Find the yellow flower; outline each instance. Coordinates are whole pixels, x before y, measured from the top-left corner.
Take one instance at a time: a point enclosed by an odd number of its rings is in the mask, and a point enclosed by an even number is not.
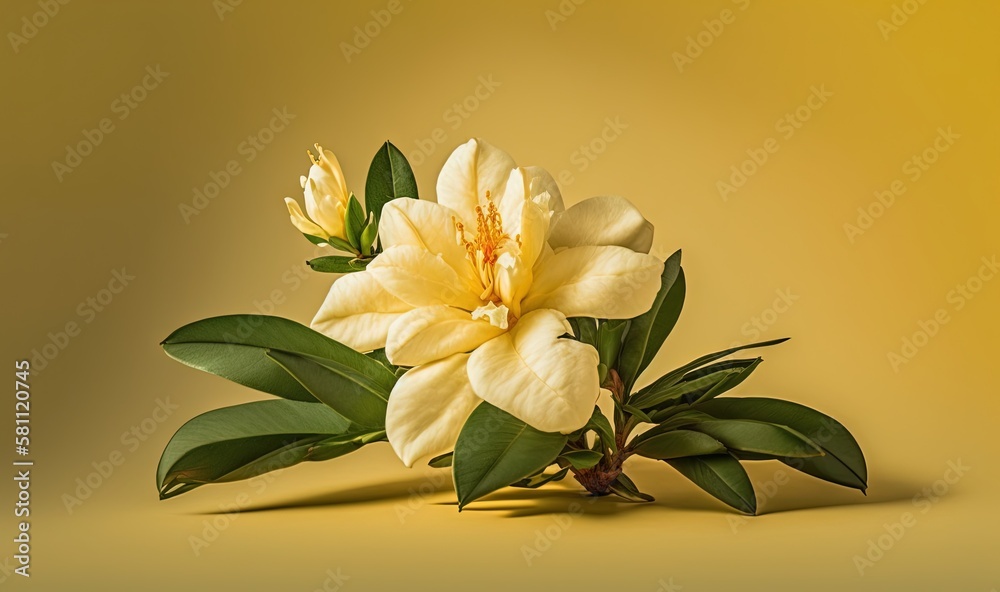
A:
[[[645,253],[652,239],[652,226],[623,198],[592,198],[564,212],[559,189],[550,174],[538,167],[518,168],[508,154],[479,140],[471,140],[454,151],[438,177],[436,202],[399,198],[384,206],[379,229],[384,251],[365,270],[336,280],[312,327],[361,351],[384,347],[392,364],[413,367],[397,381],[390,397],[386,420],[387,436],[398,456],[409,466],[421,458],[451,450],[467,417],[483,399],[542,431],[570,433],[589,420],[600,391],[597,353],[591,346],[561,336],[572,332],[567,317],[630,318],[648,311],[659,288],[663,262]]]
[[[307,215],[304,215],[298,203],[292,198],[286,196],[285,201],[290,215],[291,221],[300,232],[326,240],[332,238],[346,240],[345,231],[345,216],[350,195],[348,191],[340,165],[334,153],[315,144],[318,156],[308,152],[312,164],[307,176],[302,176],[299,181],[303,189]]]

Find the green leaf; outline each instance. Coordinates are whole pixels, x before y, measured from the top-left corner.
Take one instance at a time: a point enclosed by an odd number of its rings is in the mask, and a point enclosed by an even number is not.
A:
[[[719,454],[671,459],[665,461],[687,478],[705,491],[733,508],[748,514],[756,514],[756,498],[750,479],[738,461],[731,456]]]
[[[606,320],[600,322],[597,332],[597,348],[600,358],[600,362],[610,368],[616,368],[619,354],[622,347],[622,341],[628,327],[628,320]]]
[[[218,409],[198,416],[184,424],[169,441],[161,457],[157,471],[157,486],[162,499],[188,491],[202,484],[240,480],[309,460],[316,460],[317,452],[330,437],[351,440],[354,436],[348,437],[349,422],[322,404],[283,400],[267,400]]]
[[[648,423],[653,423],[653,421],[643,410],[638,408],[631,405],[626,404],[621,406],[622,410],[626,412],[643,422]]]
[[[567,442],[567,436],[563,434],[541,432],[484,401],[473,412],[461,430],[456,444],[454,462],[454,478],[460,510],[471,502],[501,488],[538,472],[553,463]]]
[[[318,400],[324,403],[351,421],[363,427],[380,429],[385,427],[385,419],[388,400],[395,378],[379,364],[361,355],[357,355],[377,365],[365,368],[372,373],[372,377],[353,366],[306,355],[298,355],[278,350],[268,350],[267,355],[294,377]]]
[[[397,367],[390,362],[387,357],[385,348],[381,348],[364,354],[368,357],[377,361],[395,374]]]
[[[673,430],[644,439],[634,447],[636,453],[645,457],[664,460],[685,457],[726,453],[726,448],[721,442],[710,436],[701,432],[686,430]]]
[[[302,233],[312,243],[319,246],[330,246],[345,252],[357,253],[357,250],[349,242],[337,237],[331,237],[325,238],[313,235]]]
[[[558,457],[565,460],[576,469],[588,469],[598,464],[603,457],[603,453],[592,450],[585,449],[565,451]]]
[[[444,468],[451,467],[453,463],[454,452],[449,452],[437,456],[428,461],[428,466],[435,468]]]
[[[575,317],[567,319],[572,327],[577,340],[597,348],[598,321],[596,319],[587,317]]]
[[[381,219],[381,213],[385,204],[396,198],[406,197],[415,199],[419,197],[415,178],[412,170],[403,153],[387,140],[378,151],[373,159],[368,172],[365,189],[365,196],[368,212],[374,212],[376,223]]]
[[[626,388],[625,392],[629,393],[637,378],[650,363],[676,324],[683,307],[686,288],[683,271],[681,267],[681,252],[679,249],[666,260],[661,277],[661,286],[650,310],[632,320],[628,333],[625,338],[619,358],[618,372]]]
[[[821,456],[824,454],[821,448],[807,437],[786,426],[759,421],[738,419],[719,419],[693,424],[690,429],[707,434],[723,443],[727,448],[738,451],[794,458]]]
[[[191,367],[217,375],[242,385],[287,399],[315,402],[316,398],[293,377],[266,355],[269,349],[333,360],[356,370],[379,383],[384,390],[391,390],[396,377],[379,363],[311,329],[293,321],[279,317],[255,315],[231,315],[206,319],[189,324],[173,332],[160,344],[169,356]]]
[[[651,384],[636,393],[637,398],[647,392],[667,388],[679,382],[689,373],[700,368],[705,365],[743,350],[760,347],[765,347],[783,343],[790,338],[782,338],[774,340],[743,345],[716,352],[702,356],[662,376]]]
[[[686,374],[673,384],[659,380],[636,393],[630,401],[632,405],[645,409],[662,408],[680,404],[690,404],[715,397],[735,387],[745,380],[762,361],[762,357],[745,360],[732,360],[718,363]]]
[[[374,213],[369,212],[370,219],[360,235],[360,250],[362,255],[369,255],[372,251],[372,247],[374,244],[377,236],[378,228],[378,223],[375,219]]]
[[[364,270],[373,259],[363,259],[350,256],[325,256],[312,259],[307,261],[307,265],[314,271],[326,273],[352,273]]]
[[[716,417],[728,419],[746,419],[770,422],[787,426],[806,436],[820,447],[826,453],[823,457],[780,459],[791,467],[818,478],[841,485],[858,489],[864,492],[867,488],[867,468],[862,450],[847,428],[835,420],[813,409],[796,403],[770,398],[722,398],[699,404],[697,408]]]
[[[626,500],[634,502],[650,502],[655,501],[653,497],[640,491],[632,480],[626,474],[621,473],[609,487],[612,492]]]
[[[567,467],[553,473],[546,473],[542,472],[532,476],[510,484],[510,486],[515,487],[534,489],[538,488],[548,483],[562,480],[568,473],[571,468]]]
[[[593,431],[599,435],[603,443],[613,452],[617,451],[617,447],[614,432],[610,422],[607,417],[603,414],[599,407],[595,406],[591,418],[581,431]]]
[[[346,237],[355,252],[363,253],[361,250],[361,234],[366,224],[365,213],[360,201],[352,193],[349,198],[345,218],[345,231]]]

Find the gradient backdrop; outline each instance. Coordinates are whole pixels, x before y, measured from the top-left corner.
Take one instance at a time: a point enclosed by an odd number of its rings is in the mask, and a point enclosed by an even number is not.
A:
[[[5,132],[0,248],[3,283],[3,365],[38,354],[33,380],[32,579],[12,575],[13,561],[0,565],[2,584],[13,589],[216,590],[751,590],[994,590],[999,587],[996,346],[1000,333],[998,250],[1000,7],[995,2],[891,1],[810,2],[739,0],[664,3],[563,0],[494,3],[393,1],[268,3],[231,0],[147,3],[10,0],[4,3],[0,114]],[[371,155],[389,138],[411,158],[424,197],[432,197],[437,172],[452,148],[476,135],[559,177],[567,204],[607,192],[630,197],[656,225],[655,254],[683,248],[689,289],[686,313],[652,369],[665,370],[698,355],[757,338],[794,337],[791,342],[765,352],[766,364],[739,392],[792,399],[829,413],[851,427],[867,454],[871,477],[868,497],[762,462],[751,467],[764,515],[744,520],[661,464],[636,459],[631,472],[659,501],[643,506],[580,497],[571,484],[533,492],[505,490],[457,514],[446,472],[403,468],[384,444],[332,462],[293,468],[264,481],[209,487],[164,503],[157,500],[153,474],[160,451],[183,421],[213,408],[259,398],[258,394],[174,363],[157,343],[180,324],[219,314],[268,312],[308,322],[333,278],[305,272],[302,262],[317,253],[289,224],[282,197],[301,197],[297,178],[307,170],[306,148],[318,141],[338,153],[351,187],[361,192]],[[13,468],[0,489],[0,539],[15,536]],[[13,440],[13,391],[0,424]],[[108,476],[93,474],[113,455],[120,463]]]

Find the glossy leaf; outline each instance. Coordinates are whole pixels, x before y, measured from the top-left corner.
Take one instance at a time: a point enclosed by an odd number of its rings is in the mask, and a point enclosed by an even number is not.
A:
[[[293,376],[317,399],[359,426],[379,429],[384,428],[388,400],[394,380],[390,380],[387,375],[378,380],[363,373],[353,367],[330,360],[325,360],[312,356],[294,354],[277,350],[268,350],[267,355]]]
[[[686,288],[681,262],[681,252],[679,249],[666,260],[661,277],[661,286],[650,310],[632,320],[623,344],[619,358],[618,371],[628,393],[638,377],[652,360],[676,324],[683,307]]]
[[[378,362],[303,325],[284,318],[258,315],[231,315],[201,320],[182,327],[171,334],[160,344],[169,356],[187,365],[222,377],[242,385],[284,398],[302,401],[317,401],[315,397],[293,377],[267,356],[268,349],[330,360],[354,369],[378,383],[384,392],[390,392],[396,377]]]
[[[621,473],[609,487],[612,492],[626,500],[634,502],[650,502],[655,501],[653,497],[640,491],[632,480],[626,474]]]
[[[496,407],[484,402],[475,409],[461,430],[456,444],[453,471],[460,510],[471,502],[503,487],[539,472],[554,462],[563,449],[567,441],[567,436],[563,434],[541,432]]]
[[[727,449],[722,443],[710,436],[700,432],[688,430],[673,430],[644,439],[635,446],[635,453],[645,457],[664,460],[685,457],[726,453]]]
[[[350,256],[324,256],[309,260],[305,263],[314,271],[326,273],[352,273],[364,270],[373,259],[362,259]]]
[[[584,449],[563,452],[558,458],[565,459],[574,469],[588,469],[598,464],[603,457],[603,453],[592,450]]]
[[[758,421],[738,419],[717,419],[693,424],[690,429],[705,433],[720,441],[729,449],[747,452],[794,458],[821,456],[824,451],[807,437],[786,426]]]
[[[437,456],[428,461],[428,466],[435,468],[443,468],[452,467],[454,452],[449,452]]]
[[[806,436],[824,450],[826,456],[809,458],[784,459],[789,466],[821,479],[863,491],[867,490],[867,468],[862,450],[847,428],[835,420],[811,408],[788,401],[766,398],[722,398],[699,404],[697,408],[716,417],[730,419],[746,419],[776,423],[787,426]]]
[[[381,219],[381,213],[385,204],[394,199],[406,197],[415,199],[419,197],[415,178],[412,170],[403,153],[387,140],[376,154],[369,168],[365,189],[365,198],[368,211],[374,213],[376,222]]]
[[[361,436],[349,433],[350,423],[338,414],[322,404],[283,400],[266,400],[219,409],[197,416],[183,425],[170,440],[161,457],[157,472],[157,486],[162,498],[171,497],[202,484],[240,480],[309,460],[325,458],[320,452],[328,452],[332,443],[342,444]]]
[[[738,461],[728,454],[711,455],[679,458],[664,461],[705,491],[733,508],[748,514],[756,514],[756,498],[750,479]]]
[[[532,476],[510,484],[512,487],[516,487],[534,489],[538,488],[548,483],[562,480],[568,473],[570,469],[566,467],[554,473],[546,473],[542,472]]]

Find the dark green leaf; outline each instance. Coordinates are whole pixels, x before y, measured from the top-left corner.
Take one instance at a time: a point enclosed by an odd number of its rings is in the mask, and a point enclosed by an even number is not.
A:
[[[396,198],[406,197],[415,199],[419,197],[415,178],[412,170],[403,153],[387,140],[373,158],[368,173],[365,190],[365,198],[368,211],[374,213],[376,222],[381,219],[381,213],[385,204]]]
[[[511,486],[516,487],[534,489],[538,488],[548,483],[562,480],[568,473],[570,469],[566,467],[554,473],[539,473],[511,484]]]
[[[577,340],[597,348],[597,337],[598,327],[596,319],[587,317],[576,317],[567,319],[573,328],[574,334]]]
[[[704,433],[687,430],[674,430],[643,439],[635,448],[636,453],[645,457],[664,460],[684,457],[726,453],[726,447],[716,439]]]
[[[620,497],[629,501],[636,502],[650,502],[655,501],[653,497],[640,491],[632,480],[622,472],[610,486],[610,490]]]
[[[449,452],[437,456],[428,461],[428,466],[435,468],[444,468],[452,466],[454,453],[453,452]]]
[[[307,261],[307,265],[314,271],[326,273],[352,273],[364,270],[373,259],[362,259],[350,256],[325,256],[316,258]]]
[[[349,198],[345,218],[345,234],[350,244],[356,252],[363,253],[361,250],[361,235],[366,223],[364,210],[358,199],[352,193]]]
[[[554,462],[566,444],[567,436],[562,434],[541,432],[484,401],[473,412],[462,428],[456,444],[454,462],[454,478],[460,510],[474,500],[538,472]]]
[[[600,436],[603,443],[613,452],[617,450],[616,442],[613,429],[610,422],[607,418],[601,411],[599,407],[595,406],[591,418],[584,427],[582,431],[593,431]]]
[[[722,398],[699,404],[697,408],[716,417],[730,419],[746,419],[771,422],[787,426],[806,436],[826,452],[824,457],[782,459],[791,467],[824,480],[865,491],[867,487],[867,467],[862,450],[847,428],[835,420],[806,406],[782,400],[766,398]]]
[[[603,453],[592,450],[584,449],[563,452],[559,457],[566,460],[574,469],[588,469],[598,464],[603,457]]]
[[[718,363],[686,374],[678,381],[672,384],[658,380],[648,387],[640,390],[631,400],[632,404],[643,409],[664,408],[681,404],[691,404],[713,398],[737,386],[751,374],[761,362],[762,357],[748,360],[736,360]]]
[[[731,455],[713,455],[678,458],[665,461],[705,491],[733,508],[748,514],[756,514],[756,498],[750,479],[738,461]]]
[[[716,419],[691,425],[690,429],[705,433],[722,442],[727,448],[739,451],[795,458],[822,456],[824,451],[807,437],[786,426],[759,421],[738,419]]]
[[[373,373],[383,375],[376,378],[370,377],[352,366],[307,355],[298,355],[278,350],[268,350],[267,355],[293,376],[316,398],[359,426],[379,429],[384,428],[387,403],[394,379],[389,379],[390,374],[380,371]]]
[[[635,397],[644,396],[646,392],[665,389],[679,382],[689,373],[715,361],[742,350],[775,345],[785,342],[789,338],[783,338],[774,340],[743,345],[705,355],[694,360],[662,376],[651,384],[637,392]]]
[[[674,327],[682,310],[686,290],[684,276],[681,266],[681,252],[679,249],[666,260],[661,277],[661,286],[650,310],[632,320],[628,333],[625,338],[619,359],[618,372],[626,388],[625,392],[629,393],[636,380],[652,360]]]
[[[377,361],[394,373],[397,367],[390,362],[387,357],[385,348],[381,348],[364,354],[368,357]]]
[[[628,329],[628,320],[604,320],[599,323],[597,334],[597,349],[599,354],[600,362],[609,368],[615,368],[617,363],[622,344],[623,337]]]
[[[305,460],[318,460],[323,443],[332,438],[341,438],[340,442],[357,437],[348,434],[349,422],[323,404],[283,400],[267,400],[214,410],[198,416],[184,424],[169,441],[161,457],[157,472],[157,486],[162,498],[171,497],[202,484],[239,480],[296,464]]]
[[[266,355],[268,349],[332,360],[357,370],[380,384],[384,392],[390,392],[396,377],[379,363],[299,323],[278,317],[255,315],[232,315],[205,319],[182,327],[171,334],[161,344],[168,355],[184,364],[225,378],[245,386],[288,399],[313,402],[318,400],[293,377]]]

